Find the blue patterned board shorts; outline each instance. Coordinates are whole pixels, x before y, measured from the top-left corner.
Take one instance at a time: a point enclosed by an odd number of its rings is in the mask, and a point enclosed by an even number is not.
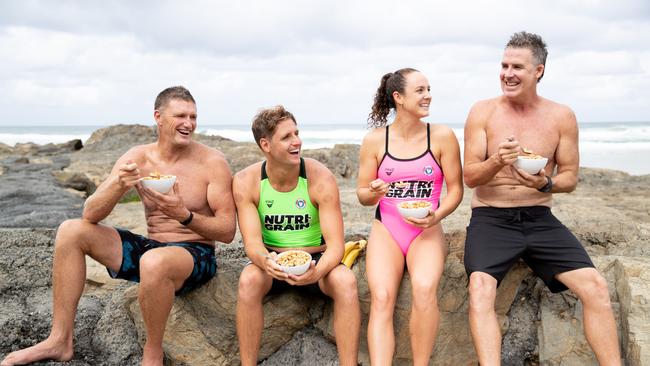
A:
[[[199,287],[210,280],[215,275],[217,267],[214,247],[208,244],[196,242],[176,242],[162,243],[152,239],[121,229],[116,229],[118,232],[122,241],[123,254],[121,267],[117,273],[107,268],[109,275],[113,278],[119,278],[134,282],[140,282],[139,259],[149,250],[162,247],[175,246],[184,248],[192,255],[194,262],[194,267],[192,273],[185,281],[183,285],[176,293],[176,295],[184,294],[194,289]]]

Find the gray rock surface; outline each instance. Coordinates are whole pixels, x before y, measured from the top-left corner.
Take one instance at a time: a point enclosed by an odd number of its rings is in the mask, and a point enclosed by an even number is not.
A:
[[[42,340],[49,333],[51,320],[51,268],[54,234],[54,229],[14,229],[0,228],[0,310],[0,355],[33,345]],[[74,336],[75,342],[75,358],[68,365],[139,365],[141,357],[141,349],[137,342],[132,320],[129,318],[123,301],[119,301],[123,296],[123,291],[107,292],[95,290],[88,286],[89,292],[81,298],[78,309]],[[38,363],[45,365],[62,364],[53,362]]]
[[[118,126],[95,132],[82,150],[75,150],[78,144],[48,145],[20,144],[14,147],[0,146],[0,309],[0,355],[36,343],[48,333],[51,316],[51,257],[55,227],[67,217],[78,217],[88,188],[102,181],[119,155],[135,144],[155,141],[155,129],[145,126]],[[649,318],[650,289],[647,285],[650,227],[650,176],[631,176],[624,173],[598,169],[581,169],[579,187],[573,194],[555,195],[554,214],[576,234],[608,281],[626,365],[650,365],[650,323]],[[502,356],[505,365],[594,365],[595,361],[582,332],[581,305],[570,292],[552,295],[524,265],[517,265],[499,288],[496,308],[504,336]],[[238,277],[245,260],[239,232],[233,244],[217,246],[219,273],[209,284],[175,301],[165,337],[165,349],[170,365],[238,364],[238,352],[233,319]],[[91,260],[87,260],[88,281],[77,318],[75,356],[70,365],[130,365],[139,363],[144,332],[137,302],[137,285],[109,279],[104,268]],[[316,299],[306,299],[294,293],[268,297],[265,301],[266,320],[260,357],[265,365],[336,365],[336,349],[333,342],[331,303]],[[467,321],[466,278],[462,262],[465,227],[469,219],[471,191],[467,189],[461,207],[443,221],[449,250],[438,294],[441,313],[440,329],[431,364],[455,365],[476,363]],[[355,191],[358,145],[338,145],[332,149],[307,150],[303,155],[323,161],[336,175],[339,182],[347,241],[368,236],[374,209],[357,205]],[[410,287],[407,274],[402,282],[395,314],[396,348],[395,365],[411,364],[408,337],[408,317],[410,309]],[[255,143],[238,143],[215,136],[196,136],[197,140],[224,152],[234,172],[262,158]],[[119,204],[105,222],[146,234],[144,217],[140,203]],[[369,294],[364,274],[365,260],[362,255],[354,267],[358,282],[363,314],[360,361],[368,365],[366,334]]]
[[[73,193],[58,185],[52,173],[60,171],[70,163],[69,154],[80,144],[80,140],[74,140],[69,143],[41,147],[31,144],[17,144],[12,155],[0,160],[0,208],[0,227],[48,227],[53,228],[66,219],[80,216],[84,199],[78,194]]]

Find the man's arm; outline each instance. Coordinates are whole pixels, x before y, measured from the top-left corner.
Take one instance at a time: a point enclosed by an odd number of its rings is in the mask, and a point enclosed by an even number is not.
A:
[[[488,110],[486,105],[490,101],[483,101],[474,105],[470,111],[465,125],[464,134],[464,156],[463,175],[465,184],[471,188],[485,184],[491,180],[505,165],[512,165],[517,158],[518,152],[518,142],[514,141],[505,141],[500,144],[497,152],[486,158],[487,152],[487,139],[486,122]]]
[[[236,230],[235,207],[232,189],[232,178],[231,171],[225,158],[219,156],[209,167],[215,172],[212,176],[207,189],[207,198],[208,204],[213,212],[213,216],[206,216],[194,212],[191,223],[186,226],[198,234],[206,238],[224,243],[229,243],[233,240]],[[185,217],[189,216],[189,211]]]
[[[327,247],[315,268],[315,274],[316,282],[326,275],[336,266],[341,263],[344,250],[344,235],[342,214],[340,204],[339,192],[336,179],[329,169],[319,162],[310,159],[306,161],[312,163],[312,169],[308,171],[308,176],[314,186],[310,188],[310,197],[318,207],[320,221],[321,231]]]
[[[260,165],[255,165],[246,168],[235,175],[232,184],[233,195],[235,204],[237,209],[237,217],[245,251],[247,256],[253,264],[264,270],[273,277],[285,281],[288,277],[274,261],[269,259],[269,253],[263,243],[261,228],[261,224],[256,206],[253,198],[257,191],[253,185],[258,181],[254,173],[255,168]]]
[[[552,193],[571,192],[576,188],[578,180],[579,160],[579,136],[577,123],[575,115],[568,107],[564,107],[559,122],[560,136],[558,146],[555,155],[555,159],[557,166],[557,174],[552,177],[553,183]],[[546,172],[550,176],[553,172]]]
[[[85,220],[94,223],[98,223],[109,215],[115,206],[126,192],[137,184],[140,177],[138,166],[141,148],[136,147],[131,149],[116,161],[108,177],[85,202],[82,217]]]

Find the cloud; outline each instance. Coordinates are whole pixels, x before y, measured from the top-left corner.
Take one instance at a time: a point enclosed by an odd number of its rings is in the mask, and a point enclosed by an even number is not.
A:
[[[190,88],[198,102],[200,124],[247,123],[258,108],[283,103],[304,122],[364,123],[379,79],[384,73],[408,66],[418,68],[428,76],[434,97],[431,120],[460,124],[474,101],[499,95],[498,70],[504,44],[514,31],[527,30],[541,34],[550,47],[546,75],[539,88],[543,95],[574,107],[579,117],[589,120],[617,119],[648,120],[650,85],[650,3],[643,0],[602,1],[588,0],[533,2],[511,1],[400,1],[319,1],[304,3],[286,0],[237,2],[192,1],[180,3],[173,1],[50,2],[28,0],[0,3],[0,56],[3,60],[0,79],[5,87],[0,92],[0,106],[12,116],[1,123],[150,123],[154,95],[167,86],[181,84]]]

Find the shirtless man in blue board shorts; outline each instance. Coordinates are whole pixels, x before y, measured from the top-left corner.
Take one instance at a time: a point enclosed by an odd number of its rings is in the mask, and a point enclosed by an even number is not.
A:
[[[235,233],[235,209],[231,188],[231,172],[222,153],[192,140],[192,135],[196,128],[196,104],[189,91],[181,86],[164,89],[156,98],[154,116],[158,130],[158,142],[134,147],[117,160],[109,176],[86,201],[82,219],[64,221],[59,227],[55,242],[53,270],[53,316],[51,333],[47,339],[31,347],[10,354],[2,361],[1,366],[31,363],[40,360],[68,361],[73,358],[73,331],[76,308],[84,287],[86,266],[84,256],[88,255],[106,266],[111,276],[140,282],[138,297],[147,335],[143,353],[142,365],[163,365],[162,341],[166,323],[175,295],[184,293],[203,284],[213,277],[216,271],[214,252],[214,241],[231,242]],[[108,216],[123,195],[134,186],[143,202],[148,229],[148,238],[127,231],[97,224]],[[171,191],[164,194],[142,187],[139,179],[155,172],[177,176],[176,182]]]
[[[513,35],[506,46],[501,64],[500,80],[503,95],[476,103],[469,113],[465,127],[464,180],[467,186],[474,189],[471,220],[468,226],[464,260],[469,279],[469,322],[476,352],[481,366],[500,365],[501,336],[494,307],[497,286],[519,257],[542,279],[553,293],[571,289],[583,303],[585,336],[601,365],[621,365],[616,326],[610,302],[607,283],[595,268],[579,241],[551,213],[552,193],[572,192],[577,184],[579,163],[577,122],[571,108],[538,96],[536,88],[544,73],[547,53],[546,45],[538,35],[522,32]],[[529,174],[513,165],[524,147],[548,159],[546,166],[536,174]]]

